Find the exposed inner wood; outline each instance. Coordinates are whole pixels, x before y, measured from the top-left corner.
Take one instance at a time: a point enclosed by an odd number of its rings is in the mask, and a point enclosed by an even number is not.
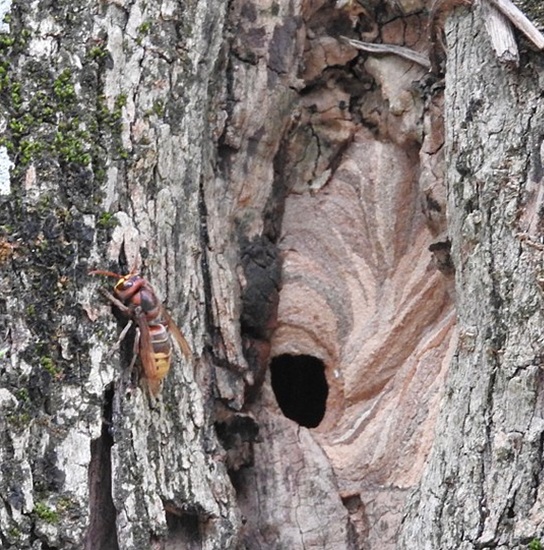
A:
[[[256,358],[308,357],[325,366],[328,396],[322,421],[309,432],[281,413],[308,426],[300,408],[314,408],[303,373],[285,376],[285,384],[294,384],[287,393],[296,402],[287,408],[277,388],[278,370],[266,375],[260,397],[249,407],[261,428],[252,467],[238,469],[234,477],[243,514],[248,518],[244,536],[252,548],[267,547],[274,532],[287,544],[318,548],[323,537],[337,548],[393,548],[407,494],[418,482],[431,445],[444,377],[456,345],[452,271],[447,234],[443,155],[442,89],[439,81],[417,62],[392,54],[362,52],[341,37],[386,43],[426,55],[429,48],[426,12],[418,5],[411,14],[382,13],[377,4],[365,9],[354,1],[341,10],[325,2],[305,2],[294,26],[242,3],[236,19],[237,34],[233,44],[234,94],[240,97],[228,121],[224,139],[231,147],[229,178],[240,186],[236,209],[240,230],[253,244],[262,230],[278,248],[282,269],[277,319],[268,331],[247,329],[250,368],[255,369]],[[263,181],[270,181],[270,158],[284,206],[272,213],[282,223],[277,234],[256,213],[266,211],[259,193]],[[249,118],[248,106],[257,96],[262,101]],[[248,288],[251,273],[246,269],[241,289]],[[327,517],[326,527],[314,516]],[[271,348],[264,344],[271,334]]]

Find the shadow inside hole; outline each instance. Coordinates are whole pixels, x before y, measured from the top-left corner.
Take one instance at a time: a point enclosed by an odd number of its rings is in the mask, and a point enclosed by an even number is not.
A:
[[[273,358],[270,365],[272,387],[279,406],[285,416],[293,420],[303,427],[314,428],[320,424],[326,412],[326,403],[329,390],[325,374],[325,364],[319,359],[309,355],[299,355],[283,354]]]

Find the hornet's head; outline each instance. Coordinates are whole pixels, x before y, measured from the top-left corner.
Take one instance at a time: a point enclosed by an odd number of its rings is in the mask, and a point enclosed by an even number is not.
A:
[[[114,295],[121,301],[126,304],[131,300],[134,295],[138,292],[145,283],[145,279],[137,273],[133,272],[126,275],[121,275],[113,272],[101,270],[94,270],[89,273],[92,275],[101,275],[118,278],[118,280],[114,287]]]

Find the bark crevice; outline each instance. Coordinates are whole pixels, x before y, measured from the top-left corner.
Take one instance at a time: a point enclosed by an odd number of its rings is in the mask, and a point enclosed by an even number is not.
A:
[[[98,439],[91,441],[91,456],[89,466],[89,525],[85,540],[85,550],[119,550],[116,528],[117,512],[114,505],[112,495],[112,474],[111,449],[114,443],[112,432],[114,428],[113,421],[113,411],[114,391],[112,384],[104,393],[104,399],[101,435]]]

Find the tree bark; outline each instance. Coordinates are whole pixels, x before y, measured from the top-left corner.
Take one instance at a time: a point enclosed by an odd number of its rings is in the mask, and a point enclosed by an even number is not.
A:
[[[439,40],[428,39],[429,7],[422,1],[377,2],[275,1],[189,2],[130,0],[13,1],[0,33],[0,203],[0,411],[0,547],[5,548],[167,549],[372,548],[524,548],[542,529],[539,483],[542,455],[540,310],[541,116],[539,54],[521,49],[519,72],[496,61],[485,33],[482,9],[441,2],[433,37],[446,20],[447,62]],[[134,352],[134,330],[116,345],[125,320],[98,291],[117,282],[88,274],[95,269],[125,274],[136,268],[149,281],[188,340],[194,356],[187,362],[178,351],[156,398],[149,394]],[[393,53],[368,53],[351,46],[348,39],[394,45]],[[431,57],[436,75],[397,52],[400,46]]]

